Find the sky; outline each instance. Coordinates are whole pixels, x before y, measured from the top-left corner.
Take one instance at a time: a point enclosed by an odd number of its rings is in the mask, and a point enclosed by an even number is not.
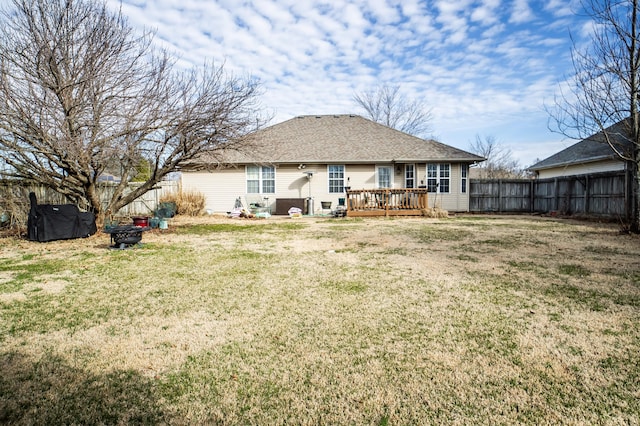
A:
[[[422,102],[432,111],[432,136],[443,143],[468,151],[476,138],[492,137],[525,167],[577,142],[549,130],[549,114],[544,106],[552,106],[562,84],[571,74],[571,36],[579,42],[589,23],[574,0],[254,0],[107,0],[113,8],[121,7],[133,28],[156,30],[156,42],[177,54],[183,67],[201,66],[207,61],[213,61],[235,76],[256,78],[262,86],[261,104],[273,116],[272,125],[301,115],[366,113],[353,101],[353,96],[383,85],[399,86],[402,96]]]

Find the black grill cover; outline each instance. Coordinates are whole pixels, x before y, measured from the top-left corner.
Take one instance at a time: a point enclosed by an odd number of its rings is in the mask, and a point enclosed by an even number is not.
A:
[[[47,241],[87,237],[96,233],[97,229],[95,221],[95,215],[90,212],[80,212],[77,206],[70,204],[59,205],[45,204],[38,205],[35,194],[30,192],[30,210],[28,218],[28,240],[33,241],[45,242]]]

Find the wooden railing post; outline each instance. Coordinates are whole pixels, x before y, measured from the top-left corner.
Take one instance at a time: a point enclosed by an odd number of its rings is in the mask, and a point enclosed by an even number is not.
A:
[[[406,188],[399,189],[387,188],[374,189],[347,190],[345,200],[347,204],[347,213],[351,213],[354,216],[382,216],[411,215],[420,215],[428,205],[426,189]]]
[[[386,189],[384,194],[385,198],[384,202],[385,208],[385,216],[388,216],[389,207],[390,199],[390,193],[389,189]]]

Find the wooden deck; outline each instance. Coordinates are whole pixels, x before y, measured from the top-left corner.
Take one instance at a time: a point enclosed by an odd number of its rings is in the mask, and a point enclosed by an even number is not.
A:
[[[346,191],[346,198],[347,216],[352,217],[395,216],[420,216],[428,206],[428,196],[427,189],[403,188],[401,189],[366,189],[354,190],[350,189]]]

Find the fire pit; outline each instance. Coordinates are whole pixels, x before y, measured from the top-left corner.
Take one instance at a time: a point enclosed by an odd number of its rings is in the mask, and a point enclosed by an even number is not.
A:
[[[151,229],[150,227],[146,226],[144,227],[132,225],[126,225],[122,226],[117,226],[105,229],[104,233],[109,233],[111,237],[112,248],[119,249],[124,249],[132,246],[140,242],[142,238],[142,233]]]

